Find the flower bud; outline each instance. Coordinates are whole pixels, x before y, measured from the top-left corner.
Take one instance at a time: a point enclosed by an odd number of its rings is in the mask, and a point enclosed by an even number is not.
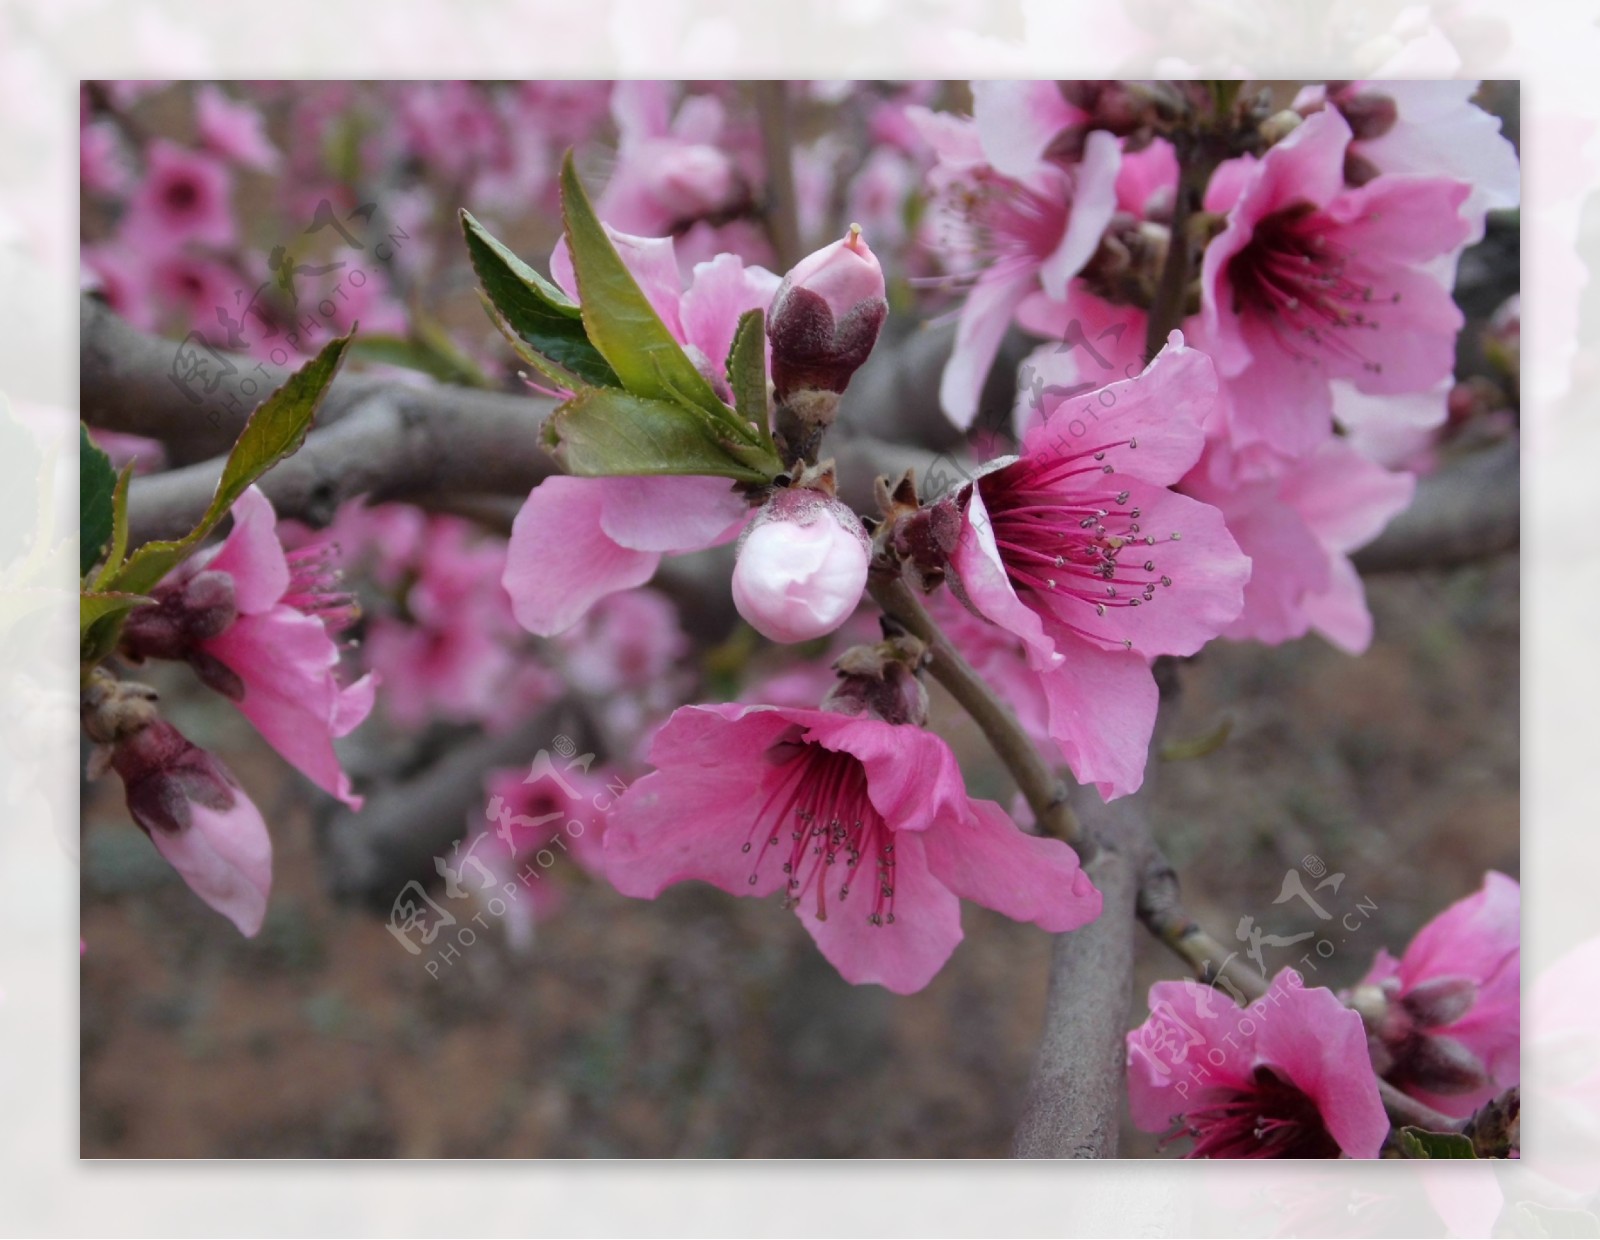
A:
[[[840,394],[872,350],[887,312],[883,271],[855,224],[844,238],[804,258],[786,276],[772,302],[768,322],[774,388],[780,402],[799,390],[818,390]]]
[[[205,902],[224,915],[247,937],[258,932],[264,918],[271,879],[271,842],[260,813],[220,761],[187,740],[170,723],[157,719],[115,741],[109,762],[123,780],[129,812],[163,856]]]
[[[779,491],[761,510],[741,538],[732,579],[733,596],[738,611],[756,630],[775,642],[790,643],[821,637],[839,627],[852,613],[866,584],[871,543],[859,519],[847,506],[822,493],[807,489]]]

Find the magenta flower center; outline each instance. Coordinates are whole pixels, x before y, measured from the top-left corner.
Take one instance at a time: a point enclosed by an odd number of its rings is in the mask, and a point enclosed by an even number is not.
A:
[[[200,190],[193,180],[186,178],[179,178],[170,182],[163,191],[163,199],[167,207],[175,214],[187,214],[196,209],[200,200]]]
[[[1147,529],[1129,491],[1113,482],[1114,466],[1105,462],[1106,450],[1116,447],[1138,448],[1136,438],[1094,446],[1041,463],[1024,458],[982,478],[978,483],[998,552],[1013,588],[1026,600],[1029,594],[1066,627],[1085,632],[1073,622],[1076,608],[1091,608],[1101,618],[1112,608],[1134,608],[1155,602],[1158,590],[1174,584],[1166,548],[1157,545],[1181,540],[1178,532]]]
[[[1315,1101],[1296,1086],[1284,1080],[1267,1067],[1257,1067],[1249,1084],[1206,1106],[1186,1112],[1185,1126],[1172,1136],[1191,1136],[1197,1141],[1187,1158],[1336,1158],[1342,1151],[1326,1127]]]
[[[758,814],[742,851],[755,854],[749,884],[757,884],[762,865],[780,864],[786,878],[785,906],[814,896],[817,920],[827,920],[830,900],[841,906],[855,893],[857,906],[865,904],[867,921],[874,926],[894,924],[895,836],[869,800],[865,771],[857,757],[801,742],[781,742],[769,751],[769,759],[782,763],[783,775]]]
[[[1375,315],[1384,306],[1399,303],[1400,293],[1382,294],[1366,279],[1348,250],[1332,235],[1340,226],[1306,202],[1266,215],[1254,228],[1251,242],[1229,260],[1226,279],[1233,291],[1233,312],[1240,315],[1248,314],[1267,327],[1288,354],[1309,361],[1325,353],[1359,363],[1363,370],[1380,374],[1382,365],[1365,357],[1361,333],[1381,331],[1383,322]]]
[[[283,603],[320,620],[330,635],[336,635],[353,625],[360,615],[360,606],[352,595],[341,588],[342,574],[337,565],[338,549],[336,544],[324,542],[304,546],[285,553],[291,575],[289,586],[282,599]]]

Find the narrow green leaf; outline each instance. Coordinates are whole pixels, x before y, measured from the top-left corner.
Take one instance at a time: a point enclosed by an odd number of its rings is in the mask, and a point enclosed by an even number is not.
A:
[[[322,398],[340,366],[352,338],[348,335],[334,340],[263,402],[251,415],[229,455],[210,505],[195,528],[179,540],[147,543],[139,548],[107,584],[116,592],[146,594],[170,570],[187,557],[227,512],[237,498],[262,474],[301,446]]]
[[[568,244],[580,292],[582,316],[589,340],[602,353],[626,389],[637,396],[665,402],[684,401],[737,428],[737,421],[665,326],[623,262],[595,212],[577,176],[570,151],[563,162],[561,175],[562,203]]]
[[[1397,1143],[1403,1157],[1418,1159],[1472,1159],[1476,1157],[1471,1139],[1462,1133],[1437,1133],[1414,1126],[1400,1128],[1397,1134]]]
[[[120,592],[104,592],[84,591],[80,596],[80,633],[85,634],[97,622],[107,617],[121,615],[136,608],[155,603],[154,599],[144,595]]]
[[[117,483],[117,474],[107,454],[90,440],[86,425],[80,422],[80,576],[86,577],[100,559],[113,535],[114,515],[113,496]]]
[[[723,425],[713,423],[697,410],[615,389],[587,389],[560,407],[546,423],[545,440],[555,446],[567,472],[581,476],[670,475],[718,476],[752,482],[769,482],[783,467],[775,453],[731,439]]]
[[[492,319],[523,357],[552,379],[572,389],[580,385],[621,387],[621,381],[599,349],[589,341],[579,306],[485,230],[467,210],[460,211],[469,256],[489,305],[493,307]],[[556,366],[554,374],[546,366]]]
[[[741,421],[751,426],[761,443],[776,450],[771,437],[769,402],[767,383],[764,314],[759,308],[744,313],[740,318],[726,364],[726,374],[735,399],[735,407]]]
[[[128,493],[134,465],[132,461],[118,474],[112,500],[113,518],[111,543],[103,564],[92,583],[94,590],[100,590],[110,581],[125,559],[129,534],[127,518]]]

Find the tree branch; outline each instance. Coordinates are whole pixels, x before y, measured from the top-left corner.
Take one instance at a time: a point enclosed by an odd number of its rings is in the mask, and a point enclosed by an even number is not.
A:
[[[1454,567],[1517,549],[1520,542],[1520,444],[1513,438],[1464,456],[1419,481],[1414,502],[1397,516],[1377,539],[1352,555],[1353,563],[1364,574]]]
[[[1019,1158],[1115,1158],[1123,1097],[1124,1041],[1132,996],[1135,908],[1148,840],[1136,807],[1127,799],[1099,807],[1086,795],[1078,808],[1099,846],[1084,869],[1103,896],[1102,916],[1079,930],[1054,936],[1045,1022],[1012,1152]]]
[[[789,271],[802,256],[793,168],[793,143],[790,119],[789,89],[787,81],[764,80],[753,83],[761,133],[767,180],[764,203],[764,213],[767,230],[775,251],[780,272]]]

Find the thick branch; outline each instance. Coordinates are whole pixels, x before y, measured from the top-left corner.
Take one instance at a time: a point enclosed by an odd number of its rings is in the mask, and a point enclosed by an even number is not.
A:
[[[1520,541],[1520,445],[1512,439],[1466,456],[1419,481],[1414,502],[1392,522],[1380,537],[1351,556],[1356,566],[1364,574],[1453,567],[1517,549]]]
[[[788,271],[802,257],[793,166],[793,150],[788,83],[781,80],[763,80],[754,83],[767,177],[764,208],[767,230],[777,256],[780,271]]]
[[[1086,795],[1079,806],[1088,829],[1102,844],[1084,868],[1103,896],[1103,912],[1096,921],[1076,931],[1054,937],[1045,1023],[1013,1146],[1014,1156],[1026,1158],[1115,1158],[1123,1096],[1124,1040],[1132,994],[1135,908],[1148,837],[1137,817],[1140,811],[1127,800],[1099,807]]]
[[[452,507],[457,496],[523,496],[555,467],[539,442],[539,427],[552,406],[548,400],[456,388],[396,384],[368,385],[343,420],[309,435],[302,449],[265,475],[259,483],[280,514],[318,527],[327,523],[343,501],[362,494],[375,500],[441,501],[440,507]],[[130,522],[134,540],[179,536],[188,530],[209,503],[225,459],[219,458],[135,481],[130,494]]]

